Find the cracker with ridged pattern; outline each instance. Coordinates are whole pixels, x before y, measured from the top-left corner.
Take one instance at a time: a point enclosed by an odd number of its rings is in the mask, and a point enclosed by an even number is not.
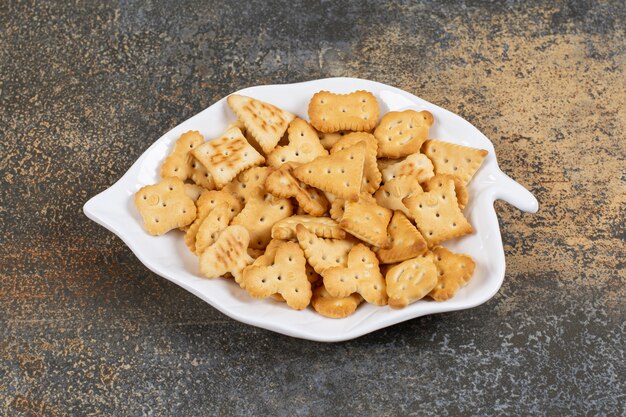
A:
[[[200,271],[202,275],[208,278],[213,278],[223,276],[228,273],[232,274],[236,282],[240,282],[243,269],[252,263],[254,260],[247,252],[249,241],[249,236],[248,232],[244,227],[237,225],[231,225],[224,229],[219,235],[217,239],[212,245],[205,249],[199,258]]]
[[[381,249],[376,252],[381,263],[394,263],[404,261],[420,255],[427,251],[427,243],[420,233],[404,214],[400,211],[395,211],[388,228],[390,247],[386,249]]]
[[[348,255],[347,266],[340,266],[327,268],[322,273],[324,286],[330,295],[334,297],[346,297],[354,293],[358,293],[368,302],[377,305],[385,305],[387,302],[387,297],[385,279],[380,272],[378,259],[374,253],[363,244],[357,244],[350,251]]]
[[[487,155],[489,151],[464,146],[442,141],[430,139],[424,143],[422,150],[433,163],[436,174],[450,174],[458,177],[466,185],[470,182],[475,173],[479,169]]]
[[[300,224],[296,226],[296,233],[299,244],[303,250],[308,261],[315,271],[320,274],[327,268],[335,266],[345,266],[347,262],[347,256],[350,250],[355,244],[354,240],[342,239],[326,239],[318,237],[304,226]]]
[[[293,242],[282,242],[276,250],[275,257],[271,265],[256,266],[252,265],[244,270],[242,283],[247,292],[254,298],[265,298],[275,294],[280,294],[289,307],[298,310],[306,308],[310,302],[312,294],[311,286],[306,273],[306,260],[302,250],[299,245]]]
[[[178,178],[184,181],[191,177],[193,171],[191,151],[204,143],[204,137],[197,131],[189,131],[182,134],[176,141],[173,149],[169,156],[164,160],[160,170],[160,174],[162,178]]]
[[[381,171],[382,173],[383,181],[386,182],[405,176],[412,176],[416,178],[419,183],[426,181],[434,176],[434,171],[433,164],[426,155],[418,153],[414,153],[394,164],[388,166]]]
[[[208,214],[202,221],[197,232],[195,242],[195,253],[200,254],[208,247],[213,244],[220,234],[228,225],[232,218],[229,206],[225,203],[220,203],[208,213]]]
[[[265,161],[264,157],[251,146],[238,128],[232,127],[224,132],[220,137],[206,142],[196,148],[192,152],[193,156],[206,168],[213,178],[217,188],[221,188],[237,176],[242,171],[253,166],[260,165]]]
[[[416,224],[418,229],[427,241],[429,247],[445,240],[471,233],[473,231],[472,227],[463,214],[458,204],[454,188],[454,182],[451,179],[443,184],[442,188],[419,194],[414,194],[402,200],[409,210]]]
[[[152,235],[161,235],[173,229],[184,227],[192,223],[196,216],[196,206],[193,200],[185,193],[185,185],[182,180],[175,178],[165,178],[156,184],[145,186],[136,192],[134,200],[136,206],[144,221],[144,227],[147,232]]]
[[[395,266],[388,270],[385,277],[387,290],[389,297],[389,306],[393,308],[403,308],[410,304],[423,298],[434,288],[437,283],[437,269],[433,261],[433,257],[430,253],[426,256],[420,256],[403,262]]]
[[[378,103],[375,96],[369,92],[361,90],[347,94],[337,94],[326,91],[320,91],[313,96],[309,104],[308,113],[311,123],[319,132],[337,132],[342,130],[359,131],[368,131],[374,128],[378,122],[380,111]]]
[[[289,199],[279,198],[267,194],[264,199],[257,199],[249,201],[242,210],[230,223],[234,225],[242,225],[248,230],[250,237],[250,247],[258,249],[264,249],[271,240],[271,230],[273,225],[280,220],[291,216],[293,209],[292,203]]]
[[[374,135],[378,141],[378,157],[398,158],[406,156],[413,153],[419,152],[422,145],[428,137],[429,129],[432,125],[434,121],[433,115],[427,111],[404,110],[406,111],[392,111],[385,114],[382,118],[380,123],[374,131]]]
[[[333,194],[338,197],[348,200],[357,201],[359,195],[362,182],[366,149],[366,144],[362,141],[350,147],[336,152],[328,156],[318,157],[313,161],[295,168],[293,171],[294,176],[303,182],[319,189]]]
[[[239,119],[245,126],[248,132],[251,133],[261,147],[265,154],[269,154],[275,147],[282,137],[291,121],[295,118],[295,115],[287,111],[281,109],[271,104],[255,99],[237,94],[233,94],[227,98],[228,104],[235,113]]]
[[[296,230],[297,225],[301,224],[318,237],[325,238],[342,239],[346,237],[346,233],[336,221],[328,217],[319,217],[308,215],[295,215],[279,221],[272,228],[271,234],[273,239],[293,240],[297,239]]]
[[[288,136],[289,144],[285,146],[277,146],[267,157],[267,161],[268,165],[276,168],[287,162],[307,163],[320,156],[324,156],[328,155],[328,151],[321,145],[317,132],[305,121],[296,117],[289,125],[287,132]]]
[[[387,233],[387,228],[392,216],[392,211],[377,204],[375,199],[368,194],[363,194],[357,202],[346,201],[344,213],[339,223],[342,228],[354,236],[365,242],[375,246],[383,248],[388,247],[389,243]]]
[[[437,174],[422,184],[424,191],[432,191],[437,189],[441,189],[444,185],[446,181],[452,180],[454,182],[454,186],[455,192],[459,206],[463,210],[468,203],[469,194],[465,185],[461,179],[453,175],[447,174]]]
[[[348,148],[353,145],[362,141],[366,144],[366,151],[365,156],[363,177],[361,191],[368,193],[372,193],[378,189],[380,185],[382,177],[381,173],[378,169],[376,156],[378,143],[372,134],[364,132],[354,132],[346,135],[334,145],[331,150],[331,154],[344,149]]]
[[[242,172],[232,181],[223,187],[222,190],[231,194],[238,198],[241,203],[245,205],[248,202],[255,199],[263,199],[267,191],[265,188],[265,182],[267,178],[274,170],[272,167],[252,167]]]
[[[434,288],[427,294],[436,301],[444,301],[455,296],[459,289],[466,285],[473,275],[475,267],[475,263],[472,258],[466,255],[452,252],[445,248],[440,246],[435,246],[432,250],[434,257],[434,262],[437,268],[438,274],[438,281]]]
[[[412,220],[412,216],[407,208],[402,201],[407,197],[415,193],[419,193],[423,192],[422,188],[415,177],[399,177],[383,184],[376,192],[374,196],[378,204],[391,210],[398,210],[403,212],[408,217]]]
[[[318,286],[313,292],[311,304],[315,311],[321,315],[330,318],[338,319],[348,317],[354,313],[363,300],[362,296],[357,293],[351,294],[346,297],[332,297],[328,292],[324,286]]]
[[[319,190],[302,183],[293,176],[293,170],[298,164],[293,162],[289,162],[284,164],[278,169],[270,174],[265,181],[265,188],[272,194],[278,197],[285,198],[295,198],[300,208],[311,215],[317,216],[321,216],[327,211],[329,204],[323,193]]]

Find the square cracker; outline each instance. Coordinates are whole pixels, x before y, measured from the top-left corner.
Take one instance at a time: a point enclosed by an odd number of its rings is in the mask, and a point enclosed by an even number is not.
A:
[[[318,131],[326,133],[337,132],[342,130],[359,131],[369,131],[375,127],[378,122],[380,111],[378,103],[375,96],[371,93],[366,91],[358,91],[347,94],[336,94],[325,91],[320,91],[313,96],[309,104],[308,113],[311,123]]]
[[[429,129],[433,123],[434,119],[431,113],[427,111],[406,110],[401,112],[393,111],[386,113],[375,130],[374,135],[378,141],[378,157],[399,158],[414,153],[419,152],[422,145],[428,137]]]
[[[307,163],[313,160],[319,156],[324,156],[328,155],[328,151],[321,145],[317,132],[305,121],[296,117],[289,125],[287,132],[288,136],[289,144],[285,146],[277,146],[267,157],[267,164],[273,167],[278,167],[287,162]]]
[[[193,222],[196,216],[196,206],[193,200],[187,195],[183,181],[177,178],[166,178],[157,184],[145,186],[136,192],[134,200],[136,206],[144,221],[144,227],[147,232],[152,235],[161,235],[173,229],[186,226]]]
[[[488,153],[488,151],[431,139],[424,143],[422,150],[433,163],[436,174],[450,174],[456,176],[461,179],[465,185],[467,185],[481,165]]]

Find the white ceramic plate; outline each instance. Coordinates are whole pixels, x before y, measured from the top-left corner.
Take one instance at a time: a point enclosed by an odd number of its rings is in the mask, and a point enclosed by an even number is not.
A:
[[[85,214],[91,219],[119,236],[135,254],[143,264],[155,273],[188,290],[225,314],[239,321],[294,337],[318,341],[333,342],[348,340],[403,321],[429,314],[466,309],[482,304],[491,298],[501,286],[505,271],[505,259],[498,222],[493,205],[494,200],[502,199],[527,212],[536,212],[539,204],[532,194],[501,171],[498,166],[492,143],[477,129],[461,117],[397,88],[371,81],[352,78],[332,78],[293,84],[250,87],[236,92],[271,103],[306,118],[308,103],[313,94],[321,90],[344,93],[360,90],[370,90],[378,99],[383,114],[389,111],[406,109],[427,110],[434,114],[435,121],[429,137],[469,146],[489,150],[489,155],[469,185],[470,201],[464,212],[476,231],[473,234],[443,243],[449,249],[471,255],[477,264],[473,278],[453,299],[443,302],[421,300],[401,310],[362,304],[352,316],[339,320],[324,318],[311,310],[293,311],[284,304],[271,299],[255,300],[231,280],[202,278],[199,273],[197,259],[186,247],[181,233],[172,232],[160,237],[149,236],[143,229],[141,218],[134,206],[133,197],[136,191],[143,186],[157,182],[160,164],[169,152],[175,140],[187,130],[198,130],[207,138],[216,138],[235,117],[223,99],[169,131],[151,146],[114,185],[89,200],[84,207]]]

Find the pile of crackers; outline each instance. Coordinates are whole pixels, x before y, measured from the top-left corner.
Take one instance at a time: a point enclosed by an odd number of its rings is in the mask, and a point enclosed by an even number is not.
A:
[[[231,277],[254,298],[270,297],[300,311],[310,305],[325,317],[342,318],[353,314],[361,302],[401,308],[425,297],[439,302],[451,298],[470,280],[476,264],[469,256],[452,252],[438,244],[446,240],[469,234],[474,230],[462,212],[469,199],[467,186],[488,152],[429,138],[429,130],[436,121],[429,111],[391,111],[381,116],[376,96],[363,90],[344,95],[322,91],[314,94],[307,109],[310,123],[285,110],[250,97],[232,94],[226,101],[238,118],[222,135],[207,142],[198,131],[185,132],[177,141],[161,167],[161,182],[141,188],[134,199],[148,233],[158,236],[175,229],[182,230],[188,249],[199,257],[199,270],[206,278]]]

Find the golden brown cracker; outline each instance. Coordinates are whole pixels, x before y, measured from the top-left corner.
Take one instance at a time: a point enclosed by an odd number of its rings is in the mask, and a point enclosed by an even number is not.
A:
[[[366,149],[366,143],[360,142],[350,147],[327,156],[319,157],[313,161],[295,168],[293,171],[294,176],[303,182],[307,184],[333,194],[338,197],[348,200],[356,201],[360,192],[362,182]]]
[[[287,162],[307,163],[320,156],[324,156],[328,155],[328,151],[321,145],[317,132],[305,121],[296,117],[290,124],[288,130],[287,129],[289,144],[285,146],[277,146],[267,157],[267,164],[277,168]]]
[[[195,184],[184,184],[184,188],[185,192],[189,198],[191,198],[194,202],[195,203],[199,198],[202,193],[205,189],[205,188]]]
[[[232,274],[236,282],[240,282],[243,269],[254,261],[247,252],[249,241],[249,236],[248,232],[244,227],[236,225],[231,225],[222,231],[215,242],[210,246],[204,250],[199,259],[200,271],[202,275],[208,278],[213,278],[222,276],[228,273]]]
[[[321,216],[327,211],[329,204],[323,193],[319,190],[302,183],[293,176],[293,169],[298,165],[292,161],[284,164],[278,169],[270,174],[265,181],[265,188],[272,194],[278,197],[285,198],[295,198],[300,208],[311,215],[317,216]]]
[[[376,192],[374,195],[378,205],[393,210],[400,210],[408,217],[412,219],[412,216],[407,208],[402,201],[407,197],[415,193],[419,193],[423,192],[422,188],[415,177],[399,177],[383,184]]]
[[[197,147],[204,143],[204,137],[197,131],[189,131],[182,134],[175,143],[174,148],[170,155],[166,158],[161,166],[160,174],[162,178],[179,178],[183,181],[191,177],[193,171],[192,164],[192,157],[190,152]]]
[[[350,133],[350,131],[341,131],[339,132],[325,133],[319,132],[320,142],[324,148],[330,151],[333,145],[341,139],[346,134]]]
[[[437,174],[422,184],[425,191],[432,191],[436,189],[441,189],[445,183],[446,180],[450,180],[454,181],[454,186],[455,192],[459,206],[463,210],[468,203],[469,199],[469,194],[465,185],[461,179],[455,176],[447,174]]]
[[[263,199],[267,191],[265,188],[265,182],[267,178],[274,170],[272,167],[252,167],[242,172],[232,181],[224,186],[222,190],[231,194],[238,198],[241,203],[245,205],[248,202],[255,199]]]
[[[393,308],[402,308],[424,297],[434,288],[437,283],[437,270],[431,254],[427,256],[420,256],[403,262],[391,268],[387,273],[385,278],[386,282],[387,292],[389,296],[389,306]]]
[[[228,225],[231,219],[232,219],[229,207],[226,203],[221,203],[211,210],[207,216],[202,221],[197,232],[195,242],[195,253],[200,254],[208,247],[213,244],[220,234]]]
[[[388,228],[390,247],[386,249],[381,249],[377,251],[377,256],[381,263],[392,263],[401,262],[423,254],[427,251],[427,243],[420,233],[404,214],[400,211],[395,211]]]
[[[438,243],[451,238],[465,235],[472,232],[472,227],[463,214],[459,207],[454,189],[454,182],[450,180],[444,183],[442,187],[432,191],[419,194],[415,194],[402,200],[409,210],[419,230],[426,240],[430,248]]]
[[[356,243],[352,240],[326,239],[318,237],[304,226],[300,224],[296,226],[296,233],[299,244],[304,252],[309,264],[314,268],[316,272],[321,274],[326,268],[334,266],[344,266],[347,262],[347,256],[350,250]]]
[[[271,240],[271,230],[273,225],[280,220],[290,216],[293,210],[293,207],[289,199],[277,198],[268,193],[265,198],[261,200],[252,200],[247,203],[244,208],[231,222],[231,224],[244,226],[248,230],[250,237],[250,247],[258,249],[264,249]]]
[[[323,238],[343,239],[346,235],[345,231],[341,228],[337,222],[330,218],[326,217],[319,217],[308,215],[295,215],[279,221],[272,228],[271,234],[273,239],[293,240],[297,239],[296,232],[297,225],[301,224],[317,236]]]
[[[210,140],[199,146],[192,151],[193,156],[206,168],[213,178],[217,187],[221,189],[225,185],[233,179],[242,171],[253,166],[260,165],[265,161],[264,157],[255,150],[247,141],[239,129],[234,126],[223,133],[220,137]]]
[[[387,302],[387,297],[385,280],[380,272],[378,260],[373,252],[363,244],[357,244],[349,252],[347,263],[347,267],[341,266],[327,268],[322,273],[324,285],[329,294],[334,297],[346,297],[354,293],[358,293],[368,302],[377,305],[385,305]]]
[[[345,210],[345,200],[341,199],[336,199],[332,202],[331,207],[329,213],[331,218],[336,221],[339,222],[343,217]]]
[[[345,204],[345,211],[339,223],[342,228],[354,236],[369,244],[383,248],[387,247],[389,244],[387,233],[387,228],[392,216],[392,211],[386,208],[379,206],[374,198],[367,194],[363,194],[357,202],[347,201]]]
[[[475,263],[472,258],[466,255],[454,253],[443,247],[439,246],[435,246],[432,250],[434,257],[434,262],[437,268],[438,274],[438,281],[434,288],[427,294],[436,301],[444,301],[455,296],[459,289],[466,285],[473,275],[475,268]]]
[[[185,185],[182,180],[175,178],[165,178],[157,184],[145,186],[136,192],[135,197],[135,204],[144,221],[144,227],[147,232],[152,235],[161,235],[173,229],[183,227],[192,223],[196,216],[196,207],[192,199],[188,197],[185,191]]]
[[[365,91],[358,91],[348,94],[337,94],[326,91],[320,91],[313,96],[309,104],[308,113],[311,123],[318,131],[327,133],[332,132],[337,132],[342,130],[361,131],[368,131],[374,128],[378,122],[380,111],[376,98],[372,93]]]
[[[331,150],[331,154],[341,150],[345,149],[362,141],[366,144],[366,149],[364,165],[364,170],[361,191],[368,193],[372,193],[378,189],[380,185],[382,177],[381,173],[378,169],[376,156],[377,152],[377,142],[372,134],[364,132],[354,132],[346,135],[334,145]]]
[[[431,139],[424,143],[422,150],[433,163],[436,174],[450,174],[458,177],[466,185],[468,184],[488,154],[488,151]]]
[[[348,317],[354,313],[363,300],[362,296],[357,293],[351,294],[346,297],[332,297],[325,288],[324,286],[318,286],[313,292],[311,304],[315,311],[325,317],[337,319]]]
[[[295,115],[268,103],[248,97],[236,94],[232,94],[227,100],[228,104],[259,144],[265,153],[268,154],[273,150],[287,129],[288,125],[295,117]]]
[[[427,111],[404,110],[400,112],[396,111],[392,111],[385,114],[374,131],[374,135],[378,141],[378,157],[398,158],[419,152],[422,145],[428,137],[429,129],[432,125],[434,121],[433,115]]]
[[[191,158],[192,160],[191,164],[192,170],[190,178],[194,183],[208,190],[214,190],[216,186],[214,180],[212,176],[202,163],[200,163],[192,154]]]
[[[412,176],[416,178],[419,183],[429,180],[434,174],[434,170],[432,162],[425,155],[418,153],[414,153],[394,164],[388,166],[382,170],[382,177],[384,182],[388,182],[394,179],[406,176]]]

